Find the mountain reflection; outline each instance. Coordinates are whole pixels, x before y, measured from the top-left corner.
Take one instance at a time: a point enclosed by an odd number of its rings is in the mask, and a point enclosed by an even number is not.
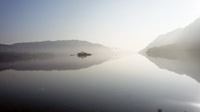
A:
[[[189,76],[199,82],[200,82],[200,68],[199,70],[200,62],[199,55],[192,53],[180,52],[178,53],[167,53],[169,54],[163,53],[147,53],[147,55],[145,55],[148,59],[161,69],[166,69],[166,70],[174,72],[183,75],[181,74],[185,74]]]
[[[1,54],[0,65],[0,71],[9,70],[7,69],[27,71],[32,70],[41,70],[45,71],[56,70],[77,70],[90,67],[94,65],[100,64],[104,62],[109,60],[111,57],[111,55],[101,56],[97,55],[93,55],[89,57],[85,56],[80,58],[80,57],[73,55],[75,56],[65,55],[51,55],[45,54],[33,55],[29,56],[29,54],[24,55],[20,56],[22,55],[19,56],[15,54],[14,58],[10,57],[3,57]],[[8,54],[5,55],[8,56]]]

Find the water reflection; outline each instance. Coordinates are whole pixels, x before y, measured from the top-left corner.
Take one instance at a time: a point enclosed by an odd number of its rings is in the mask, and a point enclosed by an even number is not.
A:
[[[66,64],[73,60],[79,65],[81,62],[84,66],[87,63],[94,63],[95,60],[109,59],[108,57],[97,55],[93,55],[86,58],[78,58],[76,55],[72,56],[66,56],[56,57],[44,59],[36,59],[12,62],[15,63],[22,63],[20,65],[23,71],[17,70],[9,70],[0,72],[0,111],[5,112],[10,111],[55,112],[185,112],[183,111],[192,112],[199,112],[199,107],[195,106],[199,103],[200,84],[188,77],[183,77],[174,73],[159,69],[150,62],[146,60],[143,56],[137,55],[122,57],[86,69],[76,70],[62,70],[58,71],[54,69],[59,69],[54,64],[61,67],[62,63]],[[48,66],[54,66],[52,71],[46,71],[41,64]],[[24,71],[29,64],[36,70],[31,71],[29,66],[27,71]],[[38,71],[37,65],[32,63],[39,63],[40,67],[42,67],[42,71]]]
[[[95,55],[89,56],[90,57],[83,55],[85,56],[67,55],[45,55],[39,56],[35,55],[31,55],[31,57],[26,55],[27,56],[15,56],[15,58],[10,57],[2,58],[0,60],[0,71],[9,70],[7,69],[18,70],[41,70],[45,71],[56,70],[76,70],[90,67],[94,65],[100,64],[111,59],[112,56],[110,55],[99,56],[94,54]],[[17,57],[19,58],[16,58]]]
[[[199,67],[200,65],[200,61],[199,54],[190,53],[186,52],[170,53],[161,52],[158,52],[154,53],[147,53],[146,57],[152,62],[156,65],[161,69],[166,69],[166,70],[174,72],[183,75],[181,74],[185,74],[189,76],[199,82],[200,82],[200,71]]]

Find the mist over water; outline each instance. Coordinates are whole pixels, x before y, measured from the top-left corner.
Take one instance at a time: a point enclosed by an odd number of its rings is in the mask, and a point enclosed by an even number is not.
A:
[[[45,58],[44,56],[38,56],[28,59],[24,57],[24,59],[20,58],[21,59],[13,59],[7,58],[6,60],[2,60],[2,61],[0,64],[0,70],[2,71],[10,69],[12,70],[23,71],[29,71],[40,70],[44,71],[61,70],[77,70],[87,68],[94,65],[100,64],[112,58],[112,55],[102,56],[95,54],[91,56],[82,56],[70,55],[72,56],[65,54],[67,55],[53,55]],[[24,54],[20,54],[20,56],[22,55]]]
[[[0,72],[0,98],[1,110],[12,110],[17,111],[21,110],[30,111],[66,111],[81,112],[86,111],[117,112],[156,112],[160,109],[165,112],[198,112],[200,108],[197,106],[199,102],[200,84],[197,79],[196,79],[186,72],[184,75],[180,75],[180,70],[176,68],[179,72],[171,71],[160,69],[152,63],[158,62],[156,64],[160,62],[159,66],[163,65],[167,69],[167,65],[172,65],[163,63],[162,59],[158,58],[154,59],[155,61],[150,62],[148,59],[141,55],[136,54],[119,57],[115,55],[109,58],[102,58],[91,56],[82,59],[75,56],[70,56],[63,58],[57,58],[38,61],[36,60],[8,63],[8,65],[13,65]]]
[[[0,101],[0,112],[200,112],[200,31],[200,0],[106,0],[0,0]]]

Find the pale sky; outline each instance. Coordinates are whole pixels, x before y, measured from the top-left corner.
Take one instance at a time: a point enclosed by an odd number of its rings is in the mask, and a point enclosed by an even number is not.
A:
[[[55,40],[69,40],[73,39],[80,40],[86,40],[91,42],[98,43],[111,47],[132,50],[139,50],[143,48],[156,38],[158,35],[163,34],[180,27],[184,27],[196,19],[200,17],[200,0],[0,0],[0,43],[9,44],[20,42]]]

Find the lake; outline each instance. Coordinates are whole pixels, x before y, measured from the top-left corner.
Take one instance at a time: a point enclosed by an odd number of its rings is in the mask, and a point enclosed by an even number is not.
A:
[[[134,54],[125,56],[99,57],[91,56],[79,58],[75,56],[61,57],[52,59],[16,61],[6,62],[1,63],[0,80],[0,103],[2,111],[29,111],[70,112],[200,112],[200,71],[198,62],[194,61],[188,61],[184,62],[176,59],[171,59],[156,57],[146,57],[136,53]]]

